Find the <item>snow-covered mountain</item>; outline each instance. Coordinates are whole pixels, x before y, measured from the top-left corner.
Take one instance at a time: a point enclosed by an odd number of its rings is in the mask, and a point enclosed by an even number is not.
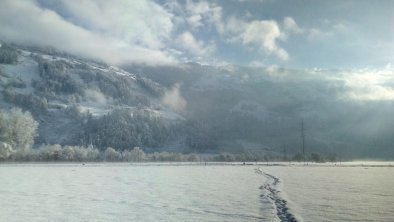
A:
[[[208,66],[193,63],[165,66],[126,65],[121,68],[63,53],[51,48],[38,48],[3,45],[0,49],[2,58],[0,66],[0,103],[2,108],[20,107],[31,112],[39,124],[37,144],[45,143],[70,145],[77,144],[85,145],[92,144],[100,148],[113,147],[117,149],[127,149],[134,146],[139,146],[148,151],[164,150],[186,152],[239,152],[243,153],[264,152],[270,155],[295,154],[300,151],[300,122],[304,121],[306,147],[308,154],[313,152],[346,157],[369,157],[394,158],[394,144],[392,111],[394,107],[390,93],[394,92],[392,70],[291,70],[272,67]]]
[[[3,58],[15,54],[14,60],[7,61],[0,63],[0,103],[2,108],[9,109],[13,107],[20,107],[33,113],[34,117],[39,121],[39,136],[35,143],[66,144],[76,144],[84,140],[82,134],[86,133],[83,128],[88,118],[101,118],[115,110],[121,110],[132,115],[138,112],[142,112],[151,117],[160,119],[166,122],[172,122],[183,119],[182,115],[173,111],[171,106],[166,105],[161,101],[170,90],[151,80],[128,72],[120,68],[66,54],[51,48],[39,48],[2,45],[1,49]],[[94,143],[90,137],[89,141],[83,141],[83,143]]]

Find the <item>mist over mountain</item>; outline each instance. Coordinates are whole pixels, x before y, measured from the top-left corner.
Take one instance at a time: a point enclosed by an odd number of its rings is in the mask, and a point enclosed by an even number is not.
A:
[[[39,123],[38,134],[34,144],[92,145],[100,149],[111,147],[120,150],[130,149],[137,145],[148,151],[163,151],[217,153],[227,152],[240,153],[264,152],[273,155],[295,155],[301,151],[301,121],[305,126],[306,153],[318,153],[345,158],[393,158],[394,124],[392,117],[393,103],[393,71],[389,66],[381,70],[294,70],[275,67],[245,67],[232,65],[212,66],[189,63],[168,66],[124,65],[123,69],[64,53],[53,48],[23,47],[4,43],[0,49],[2,54],[1,75],[1,102],[3,110],[18,107],[30,112]]]
[[[393,106],[392,98],[393,94],[393,85],[386,81],[382,85],[380,79],[390,79],[392,84],[393,72],[390,66],[380,70],[292,70],[279,68],[227,66],[217,67],[194,64],[184,64],[177,67],[172,66],[162,67],[128,67],[127,70],[136,72],[163,85],[170,86],[179,83],[181,92],[187,103],[184,114],[188,120],[197,122],[205,127],[203,131],[215,138],[215,145],[220,149],[224,147],[228,149],[273,149],[279,151],[285,148],[291,152],[299,151],[301,142],[300,135],[300,124],[302,120],[306,127],[306,145],[309,152],[335,153],[342,156],[355,157],[388,157],[393,155],[392,147],[394,143],[393,135],[394,123],[391,117]]]

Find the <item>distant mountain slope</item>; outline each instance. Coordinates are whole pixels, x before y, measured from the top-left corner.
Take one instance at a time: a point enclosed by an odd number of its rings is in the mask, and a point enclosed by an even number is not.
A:
[[[220,67],[206,66],[191,63],[173,67],[163,66],[159,67],[129,66],[124,69],[134,71],[163,85],[169,86],[175,84],[181,84],[180,90],[188,105],[184,114],[191,123],[202,129],[202,138],[211,138],[217,149],[230,150],[274,150],[281,153],[285,152],[294,153],[300,152],[301,143],[300,134],[300,122],[304,121],[306,128],[306,145],[308,153],[316,152],[348,157],[355,157],[372,158],[377,157],[394,158],[394,120],[391,116],[394,109],[394,103],[385,95],[377,94],[377,90],[390,92],[390,85],[380,85],[379,81],[374,82],[375,78],[389,78],[393,79],[392,70],[381,71],[315,70],[293,70],[276,68],[227,66]],[[372,81],[365,81],[368,77]]]

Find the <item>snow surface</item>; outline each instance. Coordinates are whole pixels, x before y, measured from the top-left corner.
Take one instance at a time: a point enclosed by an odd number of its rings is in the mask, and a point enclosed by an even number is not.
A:
[[[353,163],[345,163],[341,165],[343,167],[323,165],[309,165],[305,167],[294,166],[280,167],[276,166],[263,168],[264,172],[270,175],[275,175],[275,178],[279,178],[281,187],[276,189],[280,192],[280,199],[286,200],[286,206],[298,221],[384,221],[390,222],[394,220],[394,180],[394,168],[392,163],[386,164],[383,162],[371,162],[367,163],[355,162]]]
[[[34,164],[32,165],[0,165],[0,221],[238,221],[271,221],[275,216],[273,206],[268,202],[262,203],[259,187],[264,181],[264,177],[255,173],[252,166],[243,167],[235,166],[173,166],[169,165],[165,166],[118,164],[57,164]]]
[[[388,164],[341,164],[341,166],[332,164],[314,164],[306,166],[302,164],[287,165],[283,163],[253,165],[213,163],[208,164],[172,163],[117,164],[101,163],[93,164],[89,163],[85,165],[79,164],[0,164],[0,221],[392,221],[394,217],[394,189],[393,167]]]

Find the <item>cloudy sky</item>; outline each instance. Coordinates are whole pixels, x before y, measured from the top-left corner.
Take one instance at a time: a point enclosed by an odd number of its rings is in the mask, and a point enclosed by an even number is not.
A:
[[[332,0],[328,1],[302,0],[283,1],[271,0],[225,0],[219,1],[168,0],[145,1],[97,0],[1,0],[0,15],[0,39],[10,42],[49,45],[69,52],[100,59],[113,64],[132,63],[159,64],[170,64],[189,61],[215,65],[234,64],[256,66],[278,66],[292,68],[319,68],[328,69],[345,68],[386,67],[394,63],[394,1],[388,0],[373,1],[367,0]]]

